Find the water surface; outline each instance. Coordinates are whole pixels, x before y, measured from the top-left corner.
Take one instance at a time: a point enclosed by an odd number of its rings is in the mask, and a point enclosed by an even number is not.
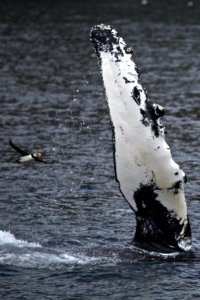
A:
[[[1,118],[0,135],[1,139],[0,214],[0,295],[2,299],[150,299],[200,299],[200,263],[188,262],[122,262],[112,257],[93,257],[85,255],[84,249],[109,245],[120,246],[131,241],[134,235],[135,222],[133,213],[119,192],[115,181],[112,152],[112,136],[109,116],[97,60],[89,40],[90,28],[97,23],[104,22],[115,26],[127,42],[135,48],[135,59],[142,72],[141,80],[148,92],[150,99],[165,107],[167,116],[162,120],[168,131],[167,141],[170,145],[175,160],[182,166],[188,177],[186,188],[186,194],[193,235],[194,250],[199,250],[199,189],[198,182],[200,156],[199,151],[200,46],[198,38],[200,30],[197,5],[193,9],[169,2],[168,6],[161,6],[156,0],[146,7],[141,6],[139,1],[131,4],[127,1],[120,5],[113,1],[109,4],[87,2],[84,7],[83,3],[50,2],[39,5],[22,3],[1,4],[0,33],[0,106]],[[24,165],[16,165],[17,154],[8,145],[9,138],[25,149],[44,151],[47,165],[32,163]],[[78,248],[83,250],[78,253],[68,250]]]

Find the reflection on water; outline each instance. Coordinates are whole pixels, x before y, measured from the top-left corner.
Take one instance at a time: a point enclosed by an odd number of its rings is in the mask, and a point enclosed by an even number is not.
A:
[[[198,279],[199,265],[174,263],[172,272],[171,263],[154,264],[150,263],[126,264],[92,262],[82,264],[67,256],[66,247],[77,245],[83,247],[129,242],[134,234],[134,215],[122,197],[115,182],[112,155],[112,139],[109,116],[96,58],[89,41],[90,28],[97,23],[106,22],[118,28],[126,41],[135,48],[135,59],[142,72],[141,80],[148,92],[150,99],[164,106],[166,110],[166,116],[163,121],[168,131],[167,140],[171,147],[175,159],[183,168],[189,179],[186,188],[186,194],[193,233],[194,247],[199,248],[199,234],[198,229],[199,215],[198,200],[200,199],[198,186],[199,164],[199,141],[200,47],[198,39],[200,27],[197,21],[199,17],[198,3],[192,8],[187,8],[187,1],[174,4],[169,1],[168,5],[155,1],[149,1],[147,5],[141,5],[139,1],[131,1],[103,3],[84,2],[43,2],[37,5],[25,2],[8,4],[1,2],[0,21],[0,91],[1,117],[0,136],[1,164],[0,193],[1,229],[0,261],[2,266],[0,295],[12,281],[11,290],[6,299],[13,299],[12,293],[32,299],[36,299],[35,291],[41,286],[37,299],[42,299],[52,295],[53,299],[66,299],[66,290],[70,298],[83,299],[99,299],[105,294],[112,299],[132,299],[133,294],[140,299],[171,299],[180,295],[184,299],[199,297],[200,287]],[[44,151],[48,165],[31,163],[23,166],[15,164],[17,154],[7,145],[10,137],[20,146],[32,150]],[[61,270],[53,272],[52,266],[57,258],[63,262]],[[42,249],[29,247],[25,253],[19,248],[23,245],[40,245]],[[46,266],[44,273],[38,266]],[[31,274],[26,268],[32,267]]]

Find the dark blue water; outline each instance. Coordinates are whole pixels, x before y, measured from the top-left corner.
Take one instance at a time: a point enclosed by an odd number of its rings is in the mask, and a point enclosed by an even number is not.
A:
[[[40,4],[21,2],[2,3],[0,14],[0,123],[0,153],[1,172],[0,181],[0,299],[54,299],[200,299],[200,264],[196,262],[152,262],[124,261],[112,256],[106,255],[88,256],[85,250],[108,245],[118,247],[133,240],[135,224],[134,214],[119,192],[115,181],[112,154],[112,137],[109,116],[97,61],[89,40],[90,28],[97,23],[104,22],[115,26],[127,42],[135,48],[135,59],[142,72],[141,80],[148,92],[150,99],[164,106],[166,110],[166,116],[163,121],[168,131],[167,141],[170,145],[174,157],[187,174],[189,180],[186,186],[186,194],[193,235],[193,243],[195,252],[200,248],[199,237],[200,196],[198,183],[200,158],[199,153],[200,50],[199,37],[200,29],[198,9],[199,3],[193,8],[189,8],[186,1],[175,5],[169,1],[168,5],[151,1],[148,6],[142,6],[139,1],[130,1],[103,3],[44,2]],[[44,151],[47,164],[31,163],[19,165],[14,162],[19,157],[8,144],[9,137],[22,148],[33,150]]]

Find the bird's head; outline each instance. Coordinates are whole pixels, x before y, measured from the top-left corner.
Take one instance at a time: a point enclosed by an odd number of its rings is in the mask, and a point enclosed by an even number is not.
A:
[[[35,154],[34,152],[32,156],[35,158],[37,158],[41,159],[43,155],[41,152],[36,152]]]

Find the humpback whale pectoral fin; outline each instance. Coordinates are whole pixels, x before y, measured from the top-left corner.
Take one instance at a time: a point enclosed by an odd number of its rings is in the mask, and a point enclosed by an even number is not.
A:
[[[164,115],[164,110],[161,106],[150,102],[146,91],[141,84],[139,78],[140,74],[137,66],[133,60],[133,51],[132,47],[128,47],[124,41],[119,35],[115,29],[110,26],[101,24],[93,27],[91,31],[91,40],[95,48],[97,55],[99,58],[101,68],[105,87],[108,99],[111,117],[114,124],[114,117],[111,105],[120,107],[116,99],[118,94],[121,98],[121,102],[124,102],[123,110],[121,106],[121,114],[131,114],[140,120],[141,124],[151,129],[151,136],[158,137],[164,133],[163,127],[160,123],[159,119]],[[109,100],[113,97],[113,101]],[[120,109],[117,113],[120,114]]]
[[[183,195],[181,190],[173,198],[173,192],[165,190],[166,191],[160,190],[154,183],[147,185],[141,184],[139,189],[135,191],[134,196],[137,205],[136,218],[137,223],[134,241],[142,247],[149,249],[149,245],[151,245],[151,249],[155,251],[169,252],[180,251],[184,251],[191,248],[191,231],[188,216],[184,214],[185,209],[182,207],[183,215],[180,219],[180,217],[174,208],[173,204],[170,206],[171,201],[177,201],[177,209],[181,210],[181,207],[178,208],[178,203]],[[166,201],[163,201],[163,196],[172,198],[166,205]]]
[[[165,249],[167,251],[188,251],[191,247],[191,237],[190,226],[187,214],[187,208],[184,195],[184,174],[173,160],[169,147],[165,141],[165,128],[160,122],[160,118],[164,115],[165,111],[163,107],[150,101],[146,92],[140,82],[138,69],[133,58],[133,49],[127,46],[122,38],[115,29],[108,25],[101,24],[93,27],[91,31],[91,40],[98,56],[109,108],[113,129],[114,139],[114,159],[116,175],[120,190],[135,212],[137,221],[135,237],[135,242],[148,246],[161,251]]]

